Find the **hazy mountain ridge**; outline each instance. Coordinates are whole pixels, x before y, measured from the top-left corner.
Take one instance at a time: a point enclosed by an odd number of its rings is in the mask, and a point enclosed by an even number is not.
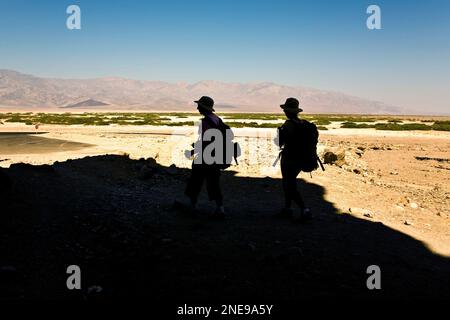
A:
[[[379,102],[356,97],[337,92],[327,91],[310,88],[285,86],[269,82],[253,83],[228,83],[210,80],[202,81],[193,84],[183,83],[170,83],[159,81],[151,81],[135,80],[117,77],[108,77],[92,79],[65,79],[41,78],[9,70],[0,70],[0,105],[35,108],[59,108],[76,105],[88,101],[96,101],[101,102],[98,107],[103,107],[123,109],[158,110],[190,110],[194,107],[192,101],[203,95],[211,95],[215,100],[219,109],[222,105],[226,110],[232,107],[233,111],[266,112],[279,111],[279,104],[291,96],[298,97],[305,111],[312,113],[402,113],[402,109]],[[97,106],[87,106],[93,108]]]
[[[84,101],[66,106],[62,107],[65,108],[72,108],[89,107],[95,107],[108,106],[109,104],[99,101],[91,99],[89,99]]]

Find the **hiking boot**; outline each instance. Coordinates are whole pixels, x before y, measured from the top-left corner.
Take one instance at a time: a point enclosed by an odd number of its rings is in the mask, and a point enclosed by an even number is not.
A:
[[[304,218],[304,219],[309,220],[311,220],[313,218],[312,213],[310,208],[305,208],[302,212],[302,214]]]
[[[224,220],[225,218],[225,211],[223,207],[217,207],[214,211],[210,216],[210,219],[213,220]]]
[[[300,215],[294,217],[292,221],[295,223],[305,223],[311,220],[312,220],[312,213],[310,209],[308,208],[304,208],[306,209],[301,210]]]
[[[284,208],[279,212],[277,213],[275,217],[277,218],[284,219],[289,219],[293,217],[293,209],[291,208]]]

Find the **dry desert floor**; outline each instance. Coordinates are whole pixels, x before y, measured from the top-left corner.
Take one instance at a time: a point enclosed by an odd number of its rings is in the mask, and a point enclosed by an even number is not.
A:
[[[325,173],[319,170],[310,175],[302,172],[301,179],[324,187],[326,200],[332,203],[341,213],[379,222],[421,241],[435,253],[450,257],[450,132],[388,131],[378,131],[371,129],[336,129],[320,132],[319,152],[323,155],[325,151],[345,153],[345,163],[339,166],[327,164]],[[184,158],[184,152],[196,138],[196,127],[109,126],[105,127],[43,125],[37,130],[32,126],[21,124],[5,124],[0,127],[0,166],[7,167],[14,163],[46,164],[96,155],[113,154],[129,154],[131,159],[154,158],[160,165],[188,168],[191,160]],[[279,166],[273,166],[279,150],[274,143],[275,129],[240,128],[234,130],[243,152],[239,165],[234,165],[229,170],[236,171],[236,176],[249,177],[280,177]]]

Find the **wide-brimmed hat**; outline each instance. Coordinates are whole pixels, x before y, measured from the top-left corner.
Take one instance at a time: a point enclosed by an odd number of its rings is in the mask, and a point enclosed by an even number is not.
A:
[[[211,111],[215,111],[213,107],[214,105],[214,100],[210,97],[206,96],[202,96],[199,100],[195,101],[194,102],[198,104],[201,107],[207,110]]]
[[[288,98],[284,104],[280,105],[281,108],[286,111],[298,112],[302,112],[304,110],[300,108],[299,107],[299,101],[295,98]]]

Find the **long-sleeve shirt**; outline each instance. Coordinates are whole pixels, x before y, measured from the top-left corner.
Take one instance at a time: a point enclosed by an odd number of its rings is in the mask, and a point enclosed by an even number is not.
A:
[[[205,141],[202,141],[204,133],[209,129],[215,128],[211,125],[210,120],[217,126],[219,126],[221,120],[216,114],[212,113],[210,114],[205,116],[201,121],[198,132],[199,136],[197,140],[193,145],[194,149],[194,153],[198,153],[200,150],[201,146],[205,147],[205,145],[209,143],[209,141],[203,142]],[[209,120],[205,118],[208,116]]]

